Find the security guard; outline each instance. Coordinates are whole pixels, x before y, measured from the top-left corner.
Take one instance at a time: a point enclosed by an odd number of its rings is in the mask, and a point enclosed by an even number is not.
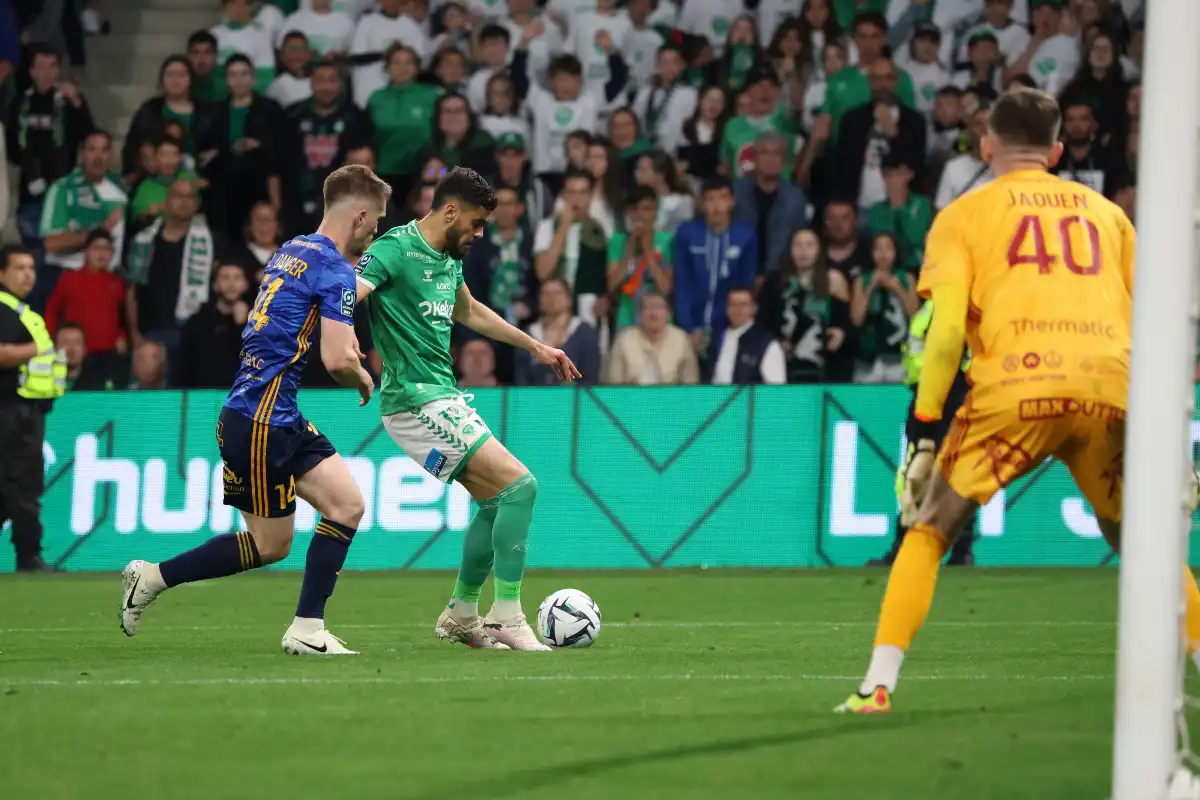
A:
[[[44,478],[43,452],[45,417],[55,399],[65,393],[67,368],[65,359],[57,354],[43,319],[24,302],[34,285],[36,277],[33,254],[24,249],[9,247],[0,252],[0,364],[0,524],[11,519],[17,571],[40,571],[48,569],[41,555],[42,529],[40,515]]]
[[[925,339],[933,316],[933,302],[927,300],[911,319],[908,339],[902,348],[905,371],[905,384],[913,390],[906,426],[908,444],[905,460],[898,470],[896,478],[896,493],[903,509],[897,520],[895,540],[890,551],[881,559],[871,563],[879,565],[891,565],[894,560],[909,526],[913,523],[920,497],[914,497],[913,487],[908,482],[907,473],[917,451],[917,437],[914,431],[915,418],[916,390],[923,364]],[[949,393],[942,419],[938,421],[933,449],[935,453],[940,446],[958,409],[965,400],[969,387],[966,377],[971,355],[967,353]],[[964,532],[954,544],[947,563],[951,565],[968,565],[974,562],[971,548],[974,538],[975,516],[974,512],[964,527]]]

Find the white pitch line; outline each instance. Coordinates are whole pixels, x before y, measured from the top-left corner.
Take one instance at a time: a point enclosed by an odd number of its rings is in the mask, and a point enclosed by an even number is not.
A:
[[[836,629],[846,627],[873,627],[878,623],[874,620],[851,621],[644,621],[603,623],[604,627],[625,629],[784,628]],[[1115,627],[1115,620],[1068,620],[1062,621],[1044,620],[1014,621],[983,620],[979,621],[928,621],[924,627],[945,628],[1048,628],[1071,627]],[[33,628],[29,627],[0,628],[0,633],[83,633],[97,631],[97,626],[85,626]],[[205,626],[152,626],[156,631],[220,631],[255,630],[261,626],[231,625],[209,625]],[[362,630],[389,629],[423,629],[431,627],[425,623],[359,624],[350,623],[335,625],[337,629]]]
[[[771,674],[763,675],[682,673],[678,674],[648,675],[617,674],[611,675],[542,675],[440,676],[374,677],[270,678],[204,678],[169,680],[113,679],[82,679],[78,680],[36,679],[0,680],[0,687],[26,686],[31,687],[191,686],[210,686],[317,685],[328,686],[381,684],[385,685],[469,683],[488,682],[504,683],[637,682],[655,681],[672,682],[711,681],[716,682],[859,681],[861,676],[821,674]],[[925,675],[905,676],[905,681],[970,682],[982,681],[1025,682],[1112,681],[1113,675],[1083,674],[1079,675]]]

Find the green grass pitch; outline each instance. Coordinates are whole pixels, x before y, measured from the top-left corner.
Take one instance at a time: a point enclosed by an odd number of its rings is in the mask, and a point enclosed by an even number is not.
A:
[[[253,575],[172,590],[147,612],[137,639],[126,639],[118,629],[119,575],[0,577],[0,762],[5,796],[17,798],[456,798],[678,799],[755,798],[830,800],[925,798],[1100,800],[1108,795],[1114,690],[1116,571],[1078,570],[944,570],[930,623],[917,639],[890,716],[847,718],[831,714],[865,669],[884,580],[883,571],[563,573],[536,571],[525,580],[526,611],[532,616],[542,596],[570,585],[591,593],[604,613],[604,629],[594,648],[539,654],[474,651],[436,641],[431,627],[454,581],[447,573],[345,573],[331,604],[329,625],[363,655],[331,660],[286,656],[278,647],[300,584],[297,572]]]

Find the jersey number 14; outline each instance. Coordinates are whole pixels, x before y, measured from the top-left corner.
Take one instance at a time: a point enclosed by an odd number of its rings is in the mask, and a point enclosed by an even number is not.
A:
[[[282,277],[277,277],[268,284],[261,287],[252,310],[249,315],[249,321],[253,323],[255,331],[261,331],[269,321],[268,312],[271,302],[275,294],[285,281]]]
[[[1092,220],[1076,215],[1063,218],[1058,222],[1057,229],[1063,265],[1072,273],[1085,276],[1097,274],[1101,268],[1099,232]],[[1021,219],[1008,250],[1008,261],[1010,268],[1025,264],[1037,264],[1039,274],[1049,274],[1058,257],[1048,252],[1046,246],[1046,236],[1043,226],[1042,218],[1036,215],[1025,215]],[[1090,257],[1087,263],[1080,264],[1071,238],[1072,230],[1077,226],[1081,228],[1090,249]],[[1032,254],[1024,253],[1027,242],[1031,244]]]

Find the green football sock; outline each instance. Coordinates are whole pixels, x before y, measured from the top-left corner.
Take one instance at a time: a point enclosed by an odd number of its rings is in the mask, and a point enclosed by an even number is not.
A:
[[[520,588],[526,561],[530,526],[537,493],[537,481],[531,474],[526,474],[504,489],[495,499],[498,505],[492,531],[492,540],[495,556],[495,593],[497,610],[504,614],[519,613]]]
[[[466,616],[477,615],[477,604],[484,583],[492,567],[493,559],[492,530],[497,514],[497,505],[493,499],[480,504],[478,511],[469,524],[464,539],[462,560],[449,607]]]

